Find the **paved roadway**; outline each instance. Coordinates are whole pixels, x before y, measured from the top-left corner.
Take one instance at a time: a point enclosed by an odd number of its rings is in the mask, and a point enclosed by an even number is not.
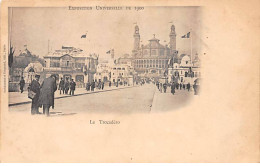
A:
[[[193,92],[189,92],[184,90],[176,90],[175,96],[170,93],[170,88],[167,89],[167,93],[160,93],[153,84],[146,84],[146,85],[135,87],[129,87],[122,89],[116,89],[109,91],[101,91],[97,93],[86,94],[78,96],[69,97],[65,98],[55,99],[55,108],[50,110],[51,116],[60,115],[68,115],[84,113],[132,113],[136,112],[141,113],[147,113],[151,112],[175,110],[187,104],[189,99],[193,96]],[[30,104],[23,104],[21,105],[9,107],[9,111],[14,112],[18,111],[21,112],[26,112],[30,113]],[[40,113],[42,110],[40,107]]]
[[[51,109],[52,115],[59,114],[71,114],[87,112],[90,113],[110,113],[114,112],[121,113],[130,113],[138,111],[139,112],[150,112],[153,100],[155,89],[154,85],[147,85],[145,86],[133,87],[122,89],[117,89],[110,91],[88,94],[66,98],[56,99],[55,102],[55,108]],[[9,111],[19,111],[30,112],[30,104],[25,104],[9,107]],[[42,110],[40,107],[40,113]]]

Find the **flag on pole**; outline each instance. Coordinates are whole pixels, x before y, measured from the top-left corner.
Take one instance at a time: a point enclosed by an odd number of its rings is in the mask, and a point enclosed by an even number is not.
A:
[[[188,32],[188,33],[180,37],[183,38],[190,38],[190,32]]]

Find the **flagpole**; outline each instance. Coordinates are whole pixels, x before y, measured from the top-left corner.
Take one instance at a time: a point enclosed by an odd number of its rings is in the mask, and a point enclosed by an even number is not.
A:
[[[192,29],[190,32],[190,37],[191,49],[191,65],[192,63]]]
[[[192,68],[193,64],[192,59],[193,55],[192,57],[192,48],[193,50],[192,45],[192,28],[190,32],[191,48],[191,68],[189,69],[191,69],[190,73],[191,71],[190,76],[190,84],[192,81]]]

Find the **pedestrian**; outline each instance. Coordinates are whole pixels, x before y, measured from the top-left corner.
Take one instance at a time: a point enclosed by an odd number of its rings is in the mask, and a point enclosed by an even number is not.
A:
[[[65,94],[68,94],[70,83],[69,85],[69,81],[67,77],[66,79],[64,87],[65,89]]]
[[[21,93],[23,93],[23,89],[25,85],[25,81],[23,77],[21,77],[21,79],[18,85],[20,85],[20,89]]]
[[[156,85],[159,90],[159,82],[157,80]]]
[[[86,89],[88,92],[90,89],[90,84],[91,83],[87,82]]]
[[[70,93],[69,94],[73,96],[74,95],[75,87],[76,89],[76,84],[73,79],[71,79],[70,86]]]
[[[57,89],[56,81],[56,77],[53,73],[50,77],[44,79],[43,83],[42,83],[40,92],[39,101],[40,106],[43,106],[43,114],[46,114],[44,115],[49,116],[49,110],[51,106],[53,110],[54,108],[54,94]]]
[[[167,84],[165,82],[163,85],[164,93],[166,93],[167,88]]]
[[[183,84],[183,88],[185,91],[185,84]]]
[[[98,88],[100,90],[102,86],[102,83],[99,79]]]
[[[93,82],[91,84],[91,91],[94,91],[95,87],[95,83],[93,79]]]
[[[177,89],[178,85],[177,87],[174,82],[171,84],[171,92],[174,96],[175,90],[175,86]]]
[[[162,87],[163,89],[162,84],[161,82],[159,86],[159,90],[162,94]]]
[[[179,83],[176,83],[176,88],[178,91],[179,87]]]
[[[103,81],[101,86],[103,91],[104,87],[104,82]]]
[[[40,114],[39,109],[39,104],[40,88],[40,82],[39,84],[40,75],[36,74],[35,77],[35,78],[31,83],[30,88],[29,86],[29,90],[35,93],[34,97],[32,99],[31,109],[31,113],[32,115],[36,114]]]
[[[65,91],[65,86],[64,88],[65,84],[65,83],[63,79],[62,77],[59,83],[59,85],[60,95],[62,91],[63,95]]]
[[[111,81],[109,81],[109,87],[111,87]]]
[[[190,92],[190,87],[191,87],[189,82],[187,85],[188,92],[189,90]]]
[[[182,89],[182,83],[179,84],[180,90]]]

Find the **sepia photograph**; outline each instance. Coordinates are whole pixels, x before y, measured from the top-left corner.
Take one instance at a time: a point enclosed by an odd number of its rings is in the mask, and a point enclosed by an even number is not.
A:
[[[231,1],[222,0],[218,1],[180,0],[169,1],[165,0],[132,1],[58,0],[2,0],[1,5],[1,40],[0,73],[1,77],[0,92],[1,119],[0,140],[0,163],[150,163],[259,163],[259,130],[259,48],[259,20],[260,16],[257,7],[260,1],[254,0],[250,2],[245,0]]]
[[[9,112],[22,111],[27,113],[50,116],[79,114],[91,112],[120,113],[119,114],[142,112],[148,113],[156,111],[173,111],[188,104],[192,98],[197,97],[200,91],[200,83],[203,75],[200,71],[201,65],[200,60],[206,53],[202,52],[201,45],[206,46],[201,40],[201,7],[139,7],[103,8],[99,6],[80,8],[70,6],[66,8],[9,8],[9,84]],[[111,16],[115,13],[119,14],[115,17]]]

